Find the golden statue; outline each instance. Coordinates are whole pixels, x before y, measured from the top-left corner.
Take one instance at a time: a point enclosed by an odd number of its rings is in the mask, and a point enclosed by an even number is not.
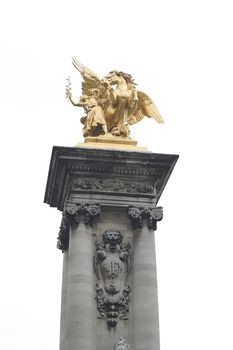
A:
[[[84,124],[83,131],[84,137],[97,137],[110,136],[127,138],[130,135],[129,126],[140,121],[146,116],[155,119],[159,124],[164,122],[157,108],[151,99],[143,92],[136,90],[136,85],[131,75],[117,70],[112,71],[102,79],[98,77],[95,73],[78,62],[76,58],[72,56],[72,62],[75,68],[80,72],[83,79],[82,86],[82,91],[83,95],[80,97],[79,102],[75,102],[72,96],[70,80],[68,78],[68,84],[66,88],[66,96],[74,106],[83,107],[86,113],[81,119],[81,123]]]

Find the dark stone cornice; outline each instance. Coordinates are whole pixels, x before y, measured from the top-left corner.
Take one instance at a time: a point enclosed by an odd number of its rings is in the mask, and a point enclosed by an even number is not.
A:
[[[70,198],[75,193],[79,195],[84,193],[92,195],[94,203],[102,193],[105,195],[105,205],[107,201],[106,198],[111,198],[111,205],[114,205],[113,195],[117,195],[116,207],[121,205],[120,198],[135,197],[140,201],[140,197],[148,198],[148,202],[154,205],[158,202],[178,158],[178,155],[159,154],[148,152],[137,152],[118,150],[113,150],[79,147],[55,147],[53,148],[44,202],[63,211],[65,201]]]

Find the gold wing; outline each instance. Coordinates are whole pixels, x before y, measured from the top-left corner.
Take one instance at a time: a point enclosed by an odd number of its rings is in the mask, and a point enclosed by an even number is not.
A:
[[[144,92],[138,91],[137,90],[138,102],[138,109],[134,115],[128,118],[128,124],[132,125],[138,122],[144,118],[146,116],[155,120],[159,123],[164,123],[164,122],[157,108],[153,102],[148,95],[147,96]]]
[[[75,56],[72,56],[72,63],[75,68],[80,72],[82,77],[84,80],[82,83],[82,93],[89,96],[92,94],[91,91],[93,88],[103,89],[103,84],[97,74],[96,74],[88,68],[83,65],[77,60]]]

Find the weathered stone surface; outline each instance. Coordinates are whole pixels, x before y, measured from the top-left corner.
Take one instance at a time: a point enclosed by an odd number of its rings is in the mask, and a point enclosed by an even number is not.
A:
[[[148,228],[152,228],[153,230],[157,230],[157,222],[163,219],[163,214],[162,207],[150,208],[139,208],[130,206],[128,210],[128,215],[131,221],[132,225],[134,229],[143,227],[143,219],[147,219],[147,222]]]
[[[101,214],[93,227],[94,231],[96,227],[96,236],[94,236],[93,247],[95,252],[95,242],[102,242],[103,233],[110,228],[115,228],[120,231],[123,237],[122,244],[129,243],[131,247],[130,252],[132,255],[133,247],[133,230],[129,220],[127,216],[127,208],[108,207],[104,207]],[[95,314],[97,323],[96,324],[96,350],[105,350],[112,349],[117,340],[122,336],[131,344],[132,344],[132,300],[130,300],[128,304],[129,308],[128,319],[124,320],[119,318],[117,324],[115,328],[109,329],[105,318],[101,319],[97,318],[97,313]],[[132,272],[128,276],[127,282],[132,288]],[[95,281],[98,281],[97,275]]]
[[[58,238],[58,246],[64,253],[61,319],[60,350],[112,350],[122,336],[132,350],[159,350],[159,333],[156,266],[153,230],[157,229],[157,222],[161,220],[163,215],[162,208],[156,206],[178,158],[176,155],[155,154],[148,152],[134,152],[119,150],[58,147],[54,147],[50,167],[44,202],[64,212]],[[121,241],[116,244],[107,240],[107,232],[120,232]],[[96,283],[102,284],[100,289],[96,288]],[[120,302],[118,296],[123,296]]]
[[[126,207],[130,205],[135,206],[150,207],[156,205],[163,191],[178,158],[178,155],[156,154],[149,152],[133,152],[120,150],[90,149],[78,147],[62,147],[54,146],[51,161],[45,196],[45,203],[62,210],[66,199],[73,200],[78,203],[101,203],[101,205],[114,205]]]
[[[90,350],[94,350],[94,335],[92,330],[95,319],[93,315],[94,299],[94,293],[92,284],[94,279],[93,266],[92,232],[90,226],[81,221],[78,226],[75,226],[70,229],[70,240],[69,249],[68,268],[66,280],[67,285],[66,296],[66,309],[65,322],[60,326],[66,328],[61,330],[61,334],[65,333],[65,338],[62,342],[60,349],[69,350],[79,349]]]
[[[96,275],[96,298],[98,314],[97,318],[106,318],[108,327],[111,328],[115,328],[119,319],[126,320],[128,319],[129,305],[131,288],[128,282],[129,274],[130,276],[131,261],[131,257],[130,253],[131,247],[129,240],[123,243],[123,235],[119,230],[113,229],[108,229],[103,233],[101,241],[97,241],[94,256],[94,263]]]
[[[59,233],[58,235],[57,248],[62,250],[63,252],[68,249],[69,243],[69,234],[70,228],[74,226],[79,224],[80,220],[80,216],[83,215],[85,224],[93,226],[94,221],[96,217],[100,214],[101,208],[99,204],[82,204],[69,201],[66,201],[64,207],[62,215],[62,219]]]
[[[137,229],[134,236],[133,276],[132,275],[133,283],[132,297],[133,299],[132,313],[133,321],[133,340],[132,349],[137,350],[147,349],[148,350],[159,350],[159,329],[158,306],[157,285],[156,270],[155,247],[153,230],[149,228],[144,218],[144,221],[142,227]]]

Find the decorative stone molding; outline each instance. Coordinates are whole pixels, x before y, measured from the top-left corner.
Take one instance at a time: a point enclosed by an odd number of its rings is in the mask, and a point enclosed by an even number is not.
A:
[[[143,219],[147,219],[149,228],[155,230],[157,229],[157,222],[162,220],[163,216],[163,211],[162,207],[150,208],[145,208],[129,207],[128,211],[128,215],[131,221],[133,229],[142,228],[143,224]]]
[[[94,257],[94,263],[97,281],[96,282],[96,297],[98,318],[106,318],[108,327],[111,328],[116,327],[118,319],[126,320],[128,317],[130,294],[131,289],[128,283],[128,278],[130,271],[130,242],[122,243],[123,237],[120,231],[113,229],[109,229],[103,233],[101,242],[97,242]]]
[[[94,222],[95,217],[99,215],[101,211],[101,208],[99,204],[82,204],[70,202],[66,202],[65,209],[66,213],[71,216],[72,220],[72,223],[77,224],[80,222],[80,215],[84,215],[85,224],[90,224],[91,226],[95,223]]]
[[[74,184],[72,188],[73,190],[88,191],[112,192],[129,193],[154,193],[155,189],[155,184],[151,181],[152,182],[146,181],[133,181],[122,179],[105,178],[93,177],[82,177],[77,179],[77,183]]]
[[[63,252],[68,249],[69,243],[69,229],[71,224],[69,216],[64,212],[62,214],[62,219],[60,228],[57,240],[57,248],[61,250]]]
[[[160,172],[157,169],[156,171],[152,168],[147,169],[145,168],[126,167],[118,166],[111,167],[107,166],[106,167],[95,165],[89,165],[81,164],[79,165],[71,165],[70,169],[72,173],[73,172],[81,172],[100,173],[104,173],[128,175],[134,175],[155,176],[161,176]]]
[[[125,207],[128,197],[133,197],[129,201],[129,205],[141,206],[153,207],[158,201],[164,189],[178,158],[178,155],[156,154],[149,152],[127,152],[120,149],[109,149],[82,147],[61,147],[55,146],[53,150],[50,167],[45,196],[45,202],[51,206],[63,210],[65,201],[71,194],[74,195],[77,201],[85,201],[83,193],[91,193],[93,201],[110,205],[115,204],[121,207]],[[101,192],[105,192],[104,194],[105,198],[98,199]],[[109,188],[108,179],[114,180],[112,184]],[[136,190],[134,193],[133,183],[137,183]],[[93,178],[97,179],[95,184],[91,183]],[[133,198],[138,197],[137,204]],[[110,197],[113,193],[114,198]],[[103,190],[100,189],[103,185]]]
[[[80,220],[80,216],[83,215],[85,224],[88,225],[88,224],[92,226],[96,217],[101,213],[101,208],[99,204],[83,204],[75,203],[68,201],[65,204],[64,210],[62,216],[62,220],[58,237],[57,246],[58,249],[62,250],[62,252],[68,249],[69,241],[69,232],[70,226],[79,224]]]

